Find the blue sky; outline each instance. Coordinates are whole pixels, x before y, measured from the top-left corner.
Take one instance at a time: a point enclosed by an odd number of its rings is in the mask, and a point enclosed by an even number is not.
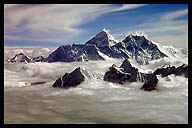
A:
[[[136,33],[140,34],[143,33],[153,40],[164,45],[172,45],[176,47],[181,47],[188,48],[188,4],[149,4],[145,5],[141,4],[112,4],[114,5],[104,4],[105,5],[100,4],[94,5],[95,4],[85,5],[72,5],[68,4],[60,5],[37,5],[39,4],[31,5],[17,5],[13,4],[6,5],[5,3],[4,8],[4,45],[26,45],[40,46],[57,46],[65,44],[80,43],[84,43],[92,37],[98,33],[104,29],[102,28],[108,29],[113,36],[118,40],[123,40],[127,34],[132,33]]]

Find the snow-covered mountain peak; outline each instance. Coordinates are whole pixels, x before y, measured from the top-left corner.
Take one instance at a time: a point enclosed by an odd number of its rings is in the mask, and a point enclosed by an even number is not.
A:
[[[129,38],[127,39],[132,38],[136,40],[143,39],[150,41],[151,41],[146,34],[142,34],[134,33],[136,34],[130,33],[127,35],[126,35],[125,39],[127,38]]]
[[[31,60],[32,59],[22,53],[19,53],[15,55],[12,59],[8,60],[8,62],[22,62],[29,63]]]
[[[127,47],[131,45],[135,47],[139,47],[140,48],[141,47],[145,49],[152,46],[152,45],[156,45],[156,43],[153,43],[153,41],[149,39],[146,35],[140,35],[132,34],[128,34],[124,40],[121,41],[124,42],[126,44],[126,48]]]
[[[108,30],[105,28],[104,27],[102,31],[108,34],[111,34],[109,32],[111,31],[109,30]]]
[[[103,30],[104,31],[102,31],[95,36],[95,38],[99,39],[104,38],[110,38],[111,36],[108,32]]]
[[[171,56],[173,58],[183,56],[188,56],[188,50],[186,49],[177,49],[172,46],[164,46],[154,41],[149,39],[146,35],[142,34],[136,35],[138,34],[131,34],[127,35],[125,39],[121,41],[119,41],[115,40],[113,36],[110,34],[108,30],[104,29],[95,36],[84,44],[80,44],[66,45],[61,46],[51,53],[48,57],[44,58],[43,56],[33,57],[33,58],[29,60],[26,55],[20,54],[16,55],[10,62],[18,62],[16,61],[22,62],[26,60],[28,62],[36,62],[40,61],[47,62],[68,62],[79,61],[98,60],[102,60],[106,59],[107,60],[111,58],[115,58],[132,59],[138,63],[143,64],[147,64],[151,61],[153,60]]]
[[[92,38],[92,39],[85,43],[86,44],[93,44],[97,46],[98,47],[106,47],[104,46],[110,47],[114,45],[120,41],[116,40],[115,39],[111,34],[110,34],[108,30],[104,29],[102,31]]]

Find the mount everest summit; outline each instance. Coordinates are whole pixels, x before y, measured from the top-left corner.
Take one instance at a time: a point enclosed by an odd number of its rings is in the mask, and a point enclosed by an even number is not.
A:
[[[31,58],[31,60],[27,57],[19,57],[23,59],[21,60],[15,60],[20,58],[16,57],[12,58],[9,62],[33,62],[39,61],[46,62],[68,62],[78,61],[99,60],[104,60],[109,57],[114,58],[133,59],[138,63],[143,64],[147,64],[152,60],[159,59],[164,57],[173,56],[178,50],[175,48],[171,46],[163,46],[149,39],[145,36],[141,36],[132,34],[127,35],[126,38],[121,41],[115,40],[115,38],[105,29],[99,33],[91,39],[84,44],[80,44],[64,45],[61,46],[54,51],[47,57],[45,58],[41,56],[42,57]],[[185,51],[183,49],[179,51]],[[23,60],[26,58],[28,60]],[[22,56],[26,56],[24,55],[22,54]]]

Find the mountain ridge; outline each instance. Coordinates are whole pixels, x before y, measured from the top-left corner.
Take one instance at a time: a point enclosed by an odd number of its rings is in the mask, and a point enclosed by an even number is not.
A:
[[[89,40],[84,44],[83,44],[61,45],[47,57],[41,60],[43,62],[69,62],[78,61],[99,60],[104,60],[107,58],[115,58],[130,59],[134,59],[137,63],[142,64],[147,64],[152,60],[159,59],[164,57],[173,56],[176,52],[176,48],[172,47],[173,46],[167,47],[162,45],[149,39],[149,38],[143,35],[130,34],[128,35],[121,41],[116,40],[106,29],[103,29],[102,31],[97,34],[92,38]],[[182,50],[181,52],[187,54],[188,50]]]

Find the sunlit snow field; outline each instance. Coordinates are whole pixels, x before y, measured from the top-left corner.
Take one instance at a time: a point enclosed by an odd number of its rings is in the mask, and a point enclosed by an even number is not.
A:
[[[123,60],[119,59],[110,59],[103,61],[74,62],[70,63],[61,62],[53,63],[43,63],[39,62],[35,63],[7,63],[7,59],[12,58],[17,53],[21,52],[29,56],[35,56],[42,55],[45,57],[54,50],[57,48],[55,47],[4,47],[4,123],[82,123],[138,123],[136,124],[151,123],[155,124],[164,123],[188,123],[188,79],[181,76],[177,76],[171,75],[166,78],[158,77],[159,81],[158,86],[156,91],[151,91],[151,92],[140,90],[140,87],[144,84],[139,82],[131,83],[126,83],[125,85],[121,85],[109,82],[103,81],[103,77],[105,73],[112,64],[118,65],[119,67]],[[75,88],[65,89],[51,87],[54,81],[59,77],[74,70],[77,67],[85,68],[91,77],[86,77],[84,82]],[[141,66],[133,61],[131,61],[132,65],[140,69],[140,71],[145,72],[153,71],[158,67],[160,67],[165,64],[169,64],[179,66],[184,63],[188,64],[188,56],[177,54],[182,57],[180,61],[178,58],[165,58],[153,61],[148,65]],[[31,83],[40,81],[47,81],[47,83],[38,85],[29,85]]]

